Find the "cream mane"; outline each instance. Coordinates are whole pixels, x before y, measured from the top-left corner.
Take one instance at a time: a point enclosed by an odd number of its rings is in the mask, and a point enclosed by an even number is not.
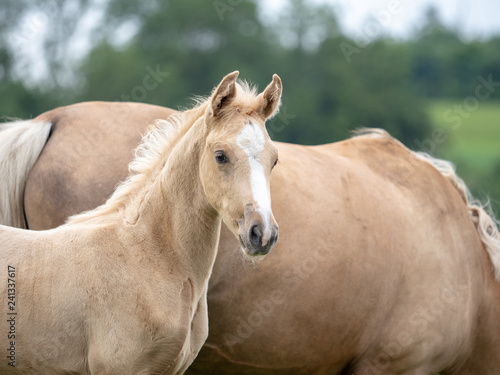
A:
[[[133,194],[141,189],[147,182],[156,177],[166,163],[173,148],[197,120],[204,115],[211,98],[197,97],[193,108],[171,116],[165,120],[157,120],[149,127],[140,144],[136,149],[134,159],[129,165],[129,177],[118,185],[111,197],[102,205],[93,210],[72,216],[67,219],[66,224],[73,224],[82,222],[117,211],[125,206]],[[236,112],[249,114],[257,110],[258,104],[256,100],[257,94],[257,89],[244,81],[238,81],[236,95],[228,109],[221,114],[227,117]]]

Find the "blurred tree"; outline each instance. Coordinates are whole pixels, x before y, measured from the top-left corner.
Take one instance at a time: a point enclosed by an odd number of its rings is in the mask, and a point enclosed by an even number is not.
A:
[[[413,82],[419,93],[428,97],[441,97],[449,91],[450,81],[449,70],[449,60],[451,56],[455,54],[462,44],[456,32],[450,30],[443,24],[435,7],[431,6],[426,10],[424,25],[417,33],[415,39],[412,43],[412,60]]]
[[[443,97],[449,98],[454,97],[466,97],[473,94],[477,84],[477,77],[481,75],[485,78],[492,74],[493,79],[500,80],[500,38],[496,37],[485,41],[474,40],[465,42],[460,36],[460,32],[446,27],[441,20],[435,7],[429,7],[426,12],[425,22],[413,39],[407,42],[411,52],[411,67],[413,74],[413,84],[421,95],[432,98]],[[491,97],[500,97],[499,92],[494,92]]]
[[[240,70],[242,76],[251,78],[262,85],[268,83],[272,73],[279,70],[269,57],[273,54],[271,44],[266,41],[266,33],[258,17],[256,4],[251,1],[241,1],[230,13],[220,16],[212,2],[191,0],[187,2],[171,1],[158,2],[154,7],[154,11],[135,13],[142,2],[134,0],[122,1],[111,0],[109,8],[113,15],[110,19],[116,24],[120,18],[123,22],[129,22],[132,17],[141,25],[137,34],[127,45],[117,48],[112,46],[108,40],[101,43],[86,59],[83,70],[87,81],[85,89],[79,98],[118,100],[137,100],[174,107],[188,104],[191,94],[208,94],[214,85],[224,75],[234,70]],[[161,78],[161,83],[147,85],[149,70],[157,71]],[[134,87],[137,94],[146,91],[146,95],[133,95]],[[112,85],[102,83],[106,81],[115,83]]]
[[[342,36],[334,12],[330,7],[320,6],[313,6],[303,0],[292,0],[284,10],[280,19],[273,31],[276,35],[280,32],[290,34],[285,39],[286,43],[280,58],[282,62],[280,71],[286,85],[285,96],[285,103],[296,117],[276,138],[299,143],[323,143],[343,139],[349,136],[351,130],[362,127],[381,127],[410,145],[418,137],[424,137],[430,130],[430,123],[423,109],[423,104],[414,93],[411,86],[411,75],[409,55],[406,46],[384,41],[376,41],[363,48],[358,48],[359,52],[351,59],[347,59],[341,47],[345,43],[357,47],[355,42]]]
[[[258,15],[257,3],[249,0],[239,1],[238,5],[216,8],[213,3],[200,0],[185,2],[157,2],[145,11],[138,0],[112,0],[109,5],[110,21],[114,29],[120,29],[120,22],[139,25],[137,35],[126,45],[119,47],[112,46],[113,30],[108,30],[109,36],[89,56],[84,65],[87,85],[79,99],[137,100],[175,107],[188,104],[187,98],[193,93],[207,93],[224,74],[236,69],[262,86],[267,84],[272,73],[279,73],[284,82],[283,114],[274,119],[270,127],[275,139],[303,143],[323,143],[345,138],[353,128],[376,126],[385,128],[404,140],[412,140],[416,137],[423,137],[429,129],[429,123],[418,100],[410,88],[409,60],[400,56],[407,51],[403,47],[384,42],[367,47],[356,63],[348,64],[339,47],[343,39],[333,9],[324,5],[312,5],[303,0],[292,0],[266,27]],[[148,73],[152,69],[163,75],[161,81],[147,87]]]
[[[25,0],[3,0],[0,9],[0,115],[5,116],[23,118],[28,118],[59,105],[70,103],[77,85],[76,62],[73,57],[75,40],[80,36],[89,12],[94,11],[97,0],[40,0],[36,2]]]
[[[314,53],[325,39],[341,36],[340,26],[337,21],[337,18],[332,7],[326,4],[311,5],[311,3],[304,0],[289,0],[279,14],[274,17],[272,27],[270,31],[275,35],[275,39],[286,49],[292,50],[296,52],[304,52]]]
[[[424,139],[431,129],[419,95],[425,97],[469,95],[477,75],[499,74],[499,39],[464,43],[456,31],[445,28],[434,8],[428,8],[424,25],[415,38],[405,42],[396,42],[380,38],[362,47],[342,34],[332,7],[299,0],[289,0],[279,13],[266,22],[259,16],[258,2],[254,0],[241,0],[237,2],[192,0],[187,1],[93,0],[41,0],[36,6],[24,0],[7,0],[7,6],[0,13],[0,19],[17,16],[17,24],[30,15],[50,13],[54,26],[44,38],[42,60],[47,61],[49,80],[39,85],[43,91],[25,89],[26,81],[15,77],[12,67],[23,66],[10,45],[0,50],[0,77],[4,77],[2,91],[14,93],[3,104],[2,113],[19,115],[6,107],[19,103],[32,103],[25,113],[30,116],[46,103],[66,104],[71,101],[94,100],[143,101],[177,108],[188,105],[191,94],[206,94],[223,75],[238,68],[243,76],[264,87],[273,72],[279,73],[284,81],[283,115],[273,119],[272,133],[275,139],[303,143],[322,143],[346,138],[350,130],[359,127],[383,127],[412,147],[414,139]],[[92,29],[90,51],[82,61],[80,71],[73,66],[73,74],[64,73],[65,59],[75,35],[83,27],[81,19],[89,12],[105,20],[98,30]],[[341,46],[343,42],[356,47],[356,54],[347,60]],[[16,29],[10,21],[7,32],[10,36]],[[43,92],[47,98],[36,100]]]
[[[10,73],[16,79],[20,78],[32,86],[37,84],[47,89],[71,86],[75,68],[73,55],[76,51],[73,46],[82,33],[87,32],[95,26],[88,20],[95,16],[98,0],[40,0],[35,3],[27,0],[3,0],[0,15],[0,45],[4,46],[15,59],[16,63]],[[33,75],[34,66],[42,70],[43,74],[37,77]]]
[[[13,57],[9,52],[9,50],[4,44],[3,49],[0,45],[0,121],[7,121],[14,118],[29,118],[37,115],[47,109],[51,108],[55,105],[55,101],[50,97],[45,96],[37,89],[28,89],[22,81],[12,78],[12,71],[14,63]]]
[[[413,37],[399,43],[380,36],[361,46],[341,32],[334,9],[329,6],[303,0],[288,0],[277,14],[263,18],[259,6],[269,6],[262,0],[181,0],[42,0],[35,2],[24,0],[5,0],[0,8],[0,115],[28,118],[60,105],[83,100],[140,101],[177,108],[189,105],[192,94],[208,94],[221,77],[231,71],[240,70],[242,76],[264,87],[273,73],[278,73],[284,81],[283,107],[279,115],[270,122],[269,130],[274,139],[307,144],[325,143],[346,138],[352,129],[363,127],[382,127],[414,149],[415,141],[429,138],[431,128],[423,100],[430,98],[454,97],[462,100],[475,93],[478,76],[500,82],[500,37],[470,41],[462,39],[459,31],[445,26],[435,8],[428,8],[423,25]],[[465,177],[472,182],[472,187],[481,186],[493,192],[497,183],[498,171],[483,177],[466,171]],[[488,100],[500,97],[500,92],[495,85]],[[342,46],[352,46],[354,53],[347,58]],[[489,184],[475,183],[476,178]]]

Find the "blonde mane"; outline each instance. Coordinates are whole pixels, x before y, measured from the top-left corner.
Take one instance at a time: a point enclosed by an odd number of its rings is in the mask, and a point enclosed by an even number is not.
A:
[[[203,116],[210,102],[210,97],[196,97],[194,108],[172,115],[167,119],[156,120],[148,129],[135,151],[134,158],[129,164],[129,177],[118,185],[111,197],[102,205],[93,210],[72,216],[67,219],[66,224],[74,224],[79,223],[115,212],[124,207],[129,201],[131,196],[159,173],[167,161],[172,149],[198,119]],[[223,112],[221,116],[229,116],[235,112],[244,113],[251,113],[257,109],[256,97],[257,89],[244,81],[238,81],[236,95],[228,109]]]

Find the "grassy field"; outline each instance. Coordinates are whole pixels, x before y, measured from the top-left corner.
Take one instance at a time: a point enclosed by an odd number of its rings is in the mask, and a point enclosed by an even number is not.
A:
[[[475,168],[484,172],[489,171],[500,158],[500,102],[480,102],[476,110],[468,112],[461,101],[457,101],[437,100],[429,104],[428,109],[432,121],[435,127],[443,129],[447,133],[448,139],[439,145],[438,152],[446,157],[459,158],[459,161],[465,161]],[[453,107],[458,105],[465,108],[461,108]]]
[[[435,155],[452,161],[457,167],[457,172],[466,182],[474,193],[481,198],[489,195],[498,217],[500,210],[500,102],[490,101],[436,100],[428,103],[428,111],[435,129],[438,129],[428,143],[429,148],[435,147]]]

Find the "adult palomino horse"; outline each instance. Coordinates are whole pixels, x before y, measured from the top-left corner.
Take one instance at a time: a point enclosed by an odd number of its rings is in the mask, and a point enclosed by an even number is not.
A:
[[[1,267],[10,279],[0,287],[2,319],[9,320],[9,328],[0,338],[1,347],[8,350],[9,357],[3,356],[0,366],[1,374],[39,373],[48,374],[182,374],[191,363],[207,337],[206,290],[216,253],[222,219],[240,241],[242,248],[251,255],[266,254],[277,240],[277,226],[270,207],[269,177],[278,153],[266,132],[264,123],[278,108],[281,95],[281,82],[277,75],[263,93],[257,96],[254,91],[235,83],[238,72],[234,72],[223,79],[211,97],[196,107],[166,121],[158,121],[145,136],[131,165],[132,174],[115,192],[105,204],[94,210],[73,217],[64,225],[52,230],[36,232],[0,226]],[[46,357],[47,341],[56,339],[60,346]]]
[[[234,251],[239,244],[223,225],[219,248],[208,291],[210,333],[207,341],[188,372],[194,374],[436,374],[500,374],[498,350],[500,343],[500,288],[492,271],[499,273],[499,234],[488,215],[467,198],[465,186],[456,178],[449,163],[421,157],[384,133],[376,132],[330,145],[311,147],[277,143],[281,161],[272,176],[273,211],[280,225],[280,241],[256,270],[244,266]],[[93,207],[87,196],[101,181],[103,171],[83,169],[85,164],[102,158],[110,171],[125,171],[128,160],[118,160],[103,152],[114,141],[91,114],[97,111],[107,120],[106,128],[124,126],[135,129],[131,137],[143,130],[147,122],[156,118],[159,108],[140,104],[134,105],[134,111],[140,111],[145,120],[126,125],[127,117],[114,121],[123,103],[85,103],[52,111],[39,117],[56,128],[28,177],[25,200],[27,221],[30,228],[41,229],[62,223],[65,219],[55,201],[60,198],[72,213]],[[78,137],[70,136],[84,127],[91,136],[96,153],[75,152]],[[81,174],[89,187],[83,192],[73,181],[73,174]],[[30,125],[34,128],[42,126],[36,118]],[[94,198],[104,200],[106,196],[97,191]],[[57,137],[63,126],[67,132],[64,137]],[[56,164],[56,157],[69,162]]]

